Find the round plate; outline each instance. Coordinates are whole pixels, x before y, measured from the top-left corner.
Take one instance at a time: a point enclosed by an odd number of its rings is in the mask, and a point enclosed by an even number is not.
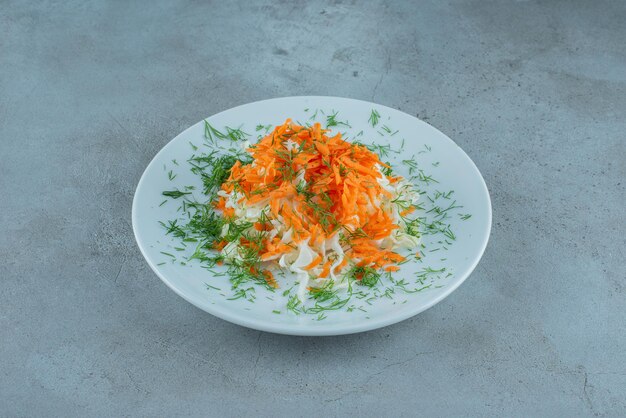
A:
[[[349,141],[357,140],[367,145],[374,145],[384,161],[389,161],[397,174],[412,178],[422,195],[423,210],[419,214],[424,217],[422,259],[411,258],[391,279],[386,277],[373,289],[361,289],[343,308],[311,314],[297,314],[287,308],[288,297],[282,292],[293,284],[289,276],[279,280],[280,289],[271,292],[259,286],[242,294],[231,288],[228,277],[210,272],[199,263],[187,259],[195,248],[181,246],[180,240],[166,234],[166,229],[159,223],[181,217],[181,199],[166,199],[161,192],[196,185],[193,195],[196,200],[204,201],[200,179],[191,172],[187,160],[193,155],[209,150],[205,136],[205,120],[184,131],[167,144],[150,162],[138,184],[133,201],[132,218],[134,233],[140,249],[152,269],[173,291],[197,307],[225,320],[254,329],[292,335],[337,335],[366,331],[395,323],[413,316],[438,303],[458,287],[476,267],[487,245],[491,226],[491,202],[486,185],[478,169],[461,148],[440,131],[410,115],[381,105],[351,99],[331,97],[288,97],[261,101],[236,107],[207,118],[207,122],[216,129],[238,128],[249,134],[251,143],[265,133],[265,125],[278,125],[290,118],[303,124],[319,121],[334,131],[342,132]],[[241,147],[243,143],[217,139],[220,148]]]

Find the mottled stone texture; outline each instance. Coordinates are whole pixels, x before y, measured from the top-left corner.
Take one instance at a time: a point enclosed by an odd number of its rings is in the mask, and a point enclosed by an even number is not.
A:
[[[626,414],[625,188],[626,184],[626,3],[622,1],[390,1],[202,2],[0,1],[0,415],[13,416],[286,416],[450,416],[617,416]],[[484,258],[470,279],[444,302],[410,320],[377,331],[334,338],[297,338],[260,333],[221,321],[193,307],[174,294],[151,272],[135,245],[130,222],[131,198],[141,173],[155,153],[177,133],[206,116],[245,102],[287,95],[335,95],[375,101],[415,115],[441,129],[467,151],[483,173],[492,195],[494,214],[492,237]]]

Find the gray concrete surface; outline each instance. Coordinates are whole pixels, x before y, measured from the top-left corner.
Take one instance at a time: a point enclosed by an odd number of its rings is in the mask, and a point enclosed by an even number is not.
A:
[[[0,416],[21,416],[605,416],[626,416],[625,188],[626,184],[626,3],[622,1],[462,1],[388,2],[98,2],[0,2]],[[491,243],[472,277],[448,299],[417,317],[387,328],[358,335],[329,338],[295,338],[261,333],[226,323],[193,307],[174,294],[152,273],[135,246],[130,223],[131,198],[141,173],[155,153],[176,134],[207,115],[244,103],[270,97],[307,94],[345,96],[378,102],[415,114],[447,133],[469,153],[483,173],[493,197],[494,219]]]

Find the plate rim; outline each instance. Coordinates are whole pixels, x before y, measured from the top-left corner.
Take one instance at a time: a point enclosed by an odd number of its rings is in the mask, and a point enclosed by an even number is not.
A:
[[[199,309],[223,320],[252,329],[279,334],[299,336],[329,336],[353,334],[377,329],[401,322],[429,309],[447,297],[466,281],[473,272],[483,256],[489,241],[492,225],[492,206],[490,193],[482,174],[474,162],[464,150],[449,137],[437,128],[422,120],[404,111],[380,104],[358,99],[336,96],[310,96],[289,96],[277,97],[250,102],[229,108],[209,116],[193,124],[179,133],[164,145],[160,149],[153,157],[142,173],[134,192],[131,211],[131,219],[134,237],[142,255],[154,273],[173,291],[179,296]],[[146,180],[146,174],[160,155],[172,142],[204,120],[242,107],[266,102],[277,101],[286,99],[310,99],[321,100],[336,99],[360,102],[365,104],[374,105],[381,109],[404,113],[419,122],[427,125],[439,133],[444,138],[459,149],[462,155],[470,164],[471,168],[477,174],[486,197],[488,210],[487,219],[487,227],[480,246],[480,250],[474,258],[469,269],[435,298],[415,309],[410,309],[397,315],[387,316],[358,323],[336,326],[329,328],[319,325],[308,327],[298,324],[297,325],[263,322],[237,315],[197,303],[180,290],[157,269],[155,264],[150,260],[140,238],[137,226],[137,206],[138,192]]]

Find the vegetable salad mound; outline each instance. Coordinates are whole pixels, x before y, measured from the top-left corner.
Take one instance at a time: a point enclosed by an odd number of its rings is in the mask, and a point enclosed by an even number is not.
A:
[[[224,175],[226,179],[219,185],[211,203],[221,217],[211,245],[220,252],[220,260],[234,267],[237,274],[252,276],[272,287],[293,283],[281,283],[274,273],[287,270],[296,274],[298,285],[297,297],[303,302],[308,291],[314,295],[317,289],[337,289],[350,286],[353,281],[373,286],[382,271],[397,271],[406,258],[397,252],[404,249],[417,249],[419,244],[418,221],[410,216],[416,210],[419,194],[407,180],[393,174],[390,166],[381,161],[376,154],[363,145],[344,141],[340,133],[334,134],[317,123],[312,126],[301,126],[289,120],[246,150],[250,157],[236,159]]]

